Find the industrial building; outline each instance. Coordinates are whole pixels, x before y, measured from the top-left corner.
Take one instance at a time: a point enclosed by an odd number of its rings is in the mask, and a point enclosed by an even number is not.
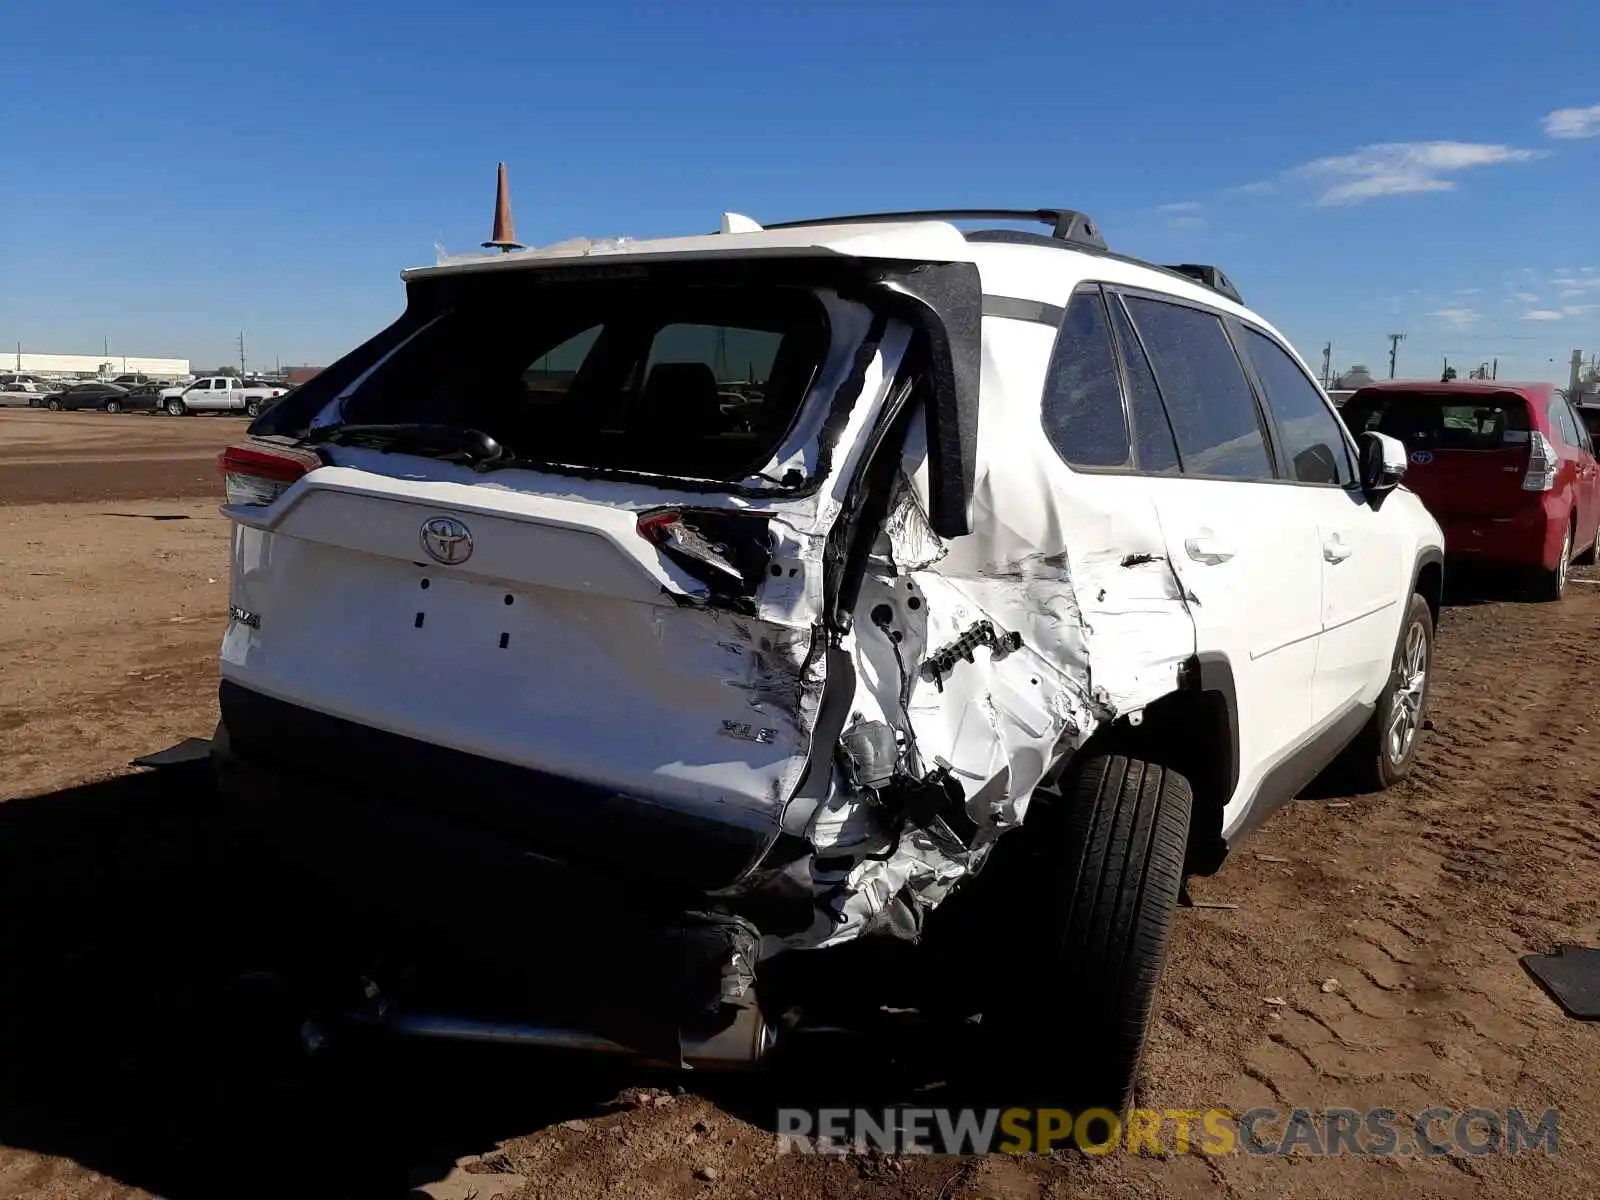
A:
[[[191,375],[189,359],[115,354],[56,354],[18,351],[0,354],[0,370],[48,376],[63,376],[91,378],[137,373],[160,379],[182,379]]]

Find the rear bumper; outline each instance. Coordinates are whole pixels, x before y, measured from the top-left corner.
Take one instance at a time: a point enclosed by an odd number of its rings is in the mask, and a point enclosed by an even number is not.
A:
[[[447,946],[449,959],[472,964],[466,996],[457,995],[462,971],[448,968],[433,978],[425,967],[394,1000],[400,1008],[457,1007],[462,998],[492,1019],[531,1020],[590,1033],[656,1061],[677,1062],[687,1048],[739,1028],[757,1004],[754,972],[762,935],[749,920],[719,910],[688,888],[667,886],[624,872],[601,873],[532,852],[523,839],[399,802],[373,788],[355,789],[273,769],[246,758],[224,723],[213,740],[212,759],[228,826],[273,873],[260,885],[269,892],[317,896],[383,919],[383,945],[414,947],[426,957]],[[457,791],[448,798],[471,809],[471,793]],[[235,693],[225,706],[239,721],[240,697]]]
[[[1505,517],[1440,517],[1448,556],[1463,566],[1480,565],[1487,567],[1552,569],[1556,566],[1568,519],[1567,510],[1551,500],[1542,499],[1535,505],[1530,505],[1526,511]]]
[[[301,854],[354,853],[381,827],[398,831],[424,864],[442,853],[442,835],[495,862],[533,858],[593,871],[626,888],[665,888],[698,894],[727,887],[759,863],[775,840],[770,832],[692,817],[636,797],[420,741],[308,709],[224,680],[218,689],[222,721],[214,754],[221,789],[240,820],[264,839]],[[337,820],[342,837],[328,825]]]

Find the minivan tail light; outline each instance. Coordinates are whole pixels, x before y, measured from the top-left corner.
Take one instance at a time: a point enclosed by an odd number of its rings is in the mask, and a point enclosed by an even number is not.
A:
[[[231,445],[218,456],[218,468],[223,477],[227,504],[234,506],[266,506],[272,503],[297,480],[324,464],[314,452],[256,442],[245,442]]]
[[[1536,492],[1549,491],[1554,487],[1559,458],[1554,446],[1542,431],[1533,431],[1530,438],[1530,455],[1528,468],[1523,483],[1523,490]]]

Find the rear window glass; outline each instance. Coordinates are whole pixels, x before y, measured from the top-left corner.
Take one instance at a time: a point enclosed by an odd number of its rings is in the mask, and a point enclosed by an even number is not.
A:
[[[1530,427],[1526,402],[1517,395],[1477,397],[1404,392],[1382,392],[1352,397],[1343,413],[1352,432],[1375,431],[1398,438],[1410,449],[1477,451],[1489,451],[1529,444]]]
[[[813,293],[800,288],[566,284],[532,285],[469,296],[405,345],[346,401],[342,419],[349,423],[437,423],[479,429],[525,460],[552,465],[735,481],[747,478],[769,462],[787,434],[828,351],[829,329],[825,312]]]
[[[1042,406],[1045,433],[1053,448],[1069,465],[1091,468],[1117,468],[1130,464],[1130,444],[1122,403],[1122,394],[1101,293],[1097,289],[1076,293],[1067,306],[1047,374]]]

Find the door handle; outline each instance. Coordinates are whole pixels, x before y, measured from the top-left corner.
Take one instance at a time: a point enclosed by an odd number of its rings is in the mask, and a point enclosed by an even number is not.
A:
[[[1216,565],[1229,560],[1234,556],[1234,551],[1222,543],[1212,535],[1204,534],[1186,538],[1185,549],[1190,558],[1200,563],[1208,565]]]
[[[1344,561],[1350,557],[1354,548],[1344,543],[1336,535],[1324,541],[1323,546],[1323,555],[1326,561],[1335,564]]]

